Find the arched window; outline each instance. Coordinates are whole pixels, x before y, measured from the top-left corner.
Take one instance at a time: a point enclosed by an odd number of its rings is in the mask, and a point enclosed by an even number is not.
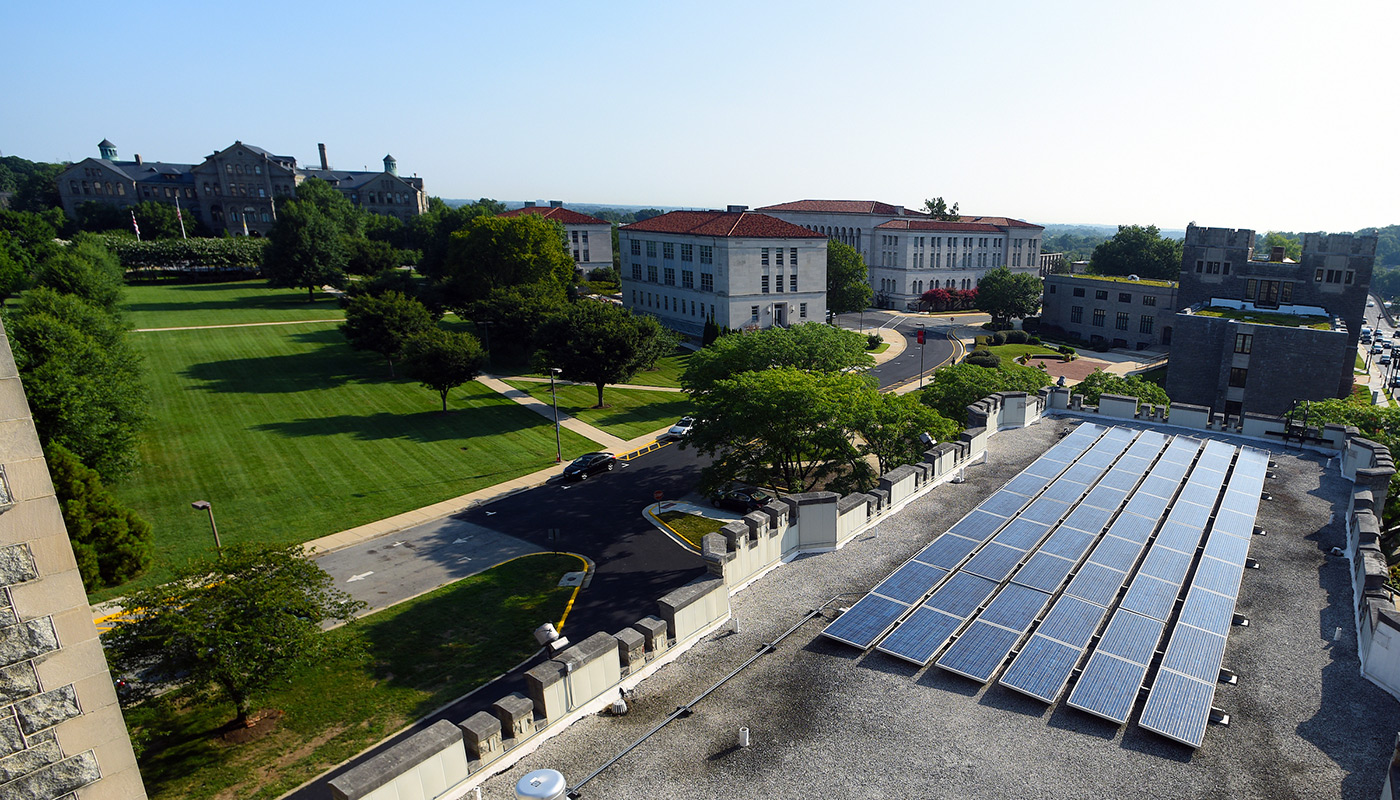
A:
[[[125,187],[123,183],[118,183],[116,186],[118,196],[125,196]]]
[[[76,180],[70,180],[70,193],[76,194],[79,190],[78,184]]]

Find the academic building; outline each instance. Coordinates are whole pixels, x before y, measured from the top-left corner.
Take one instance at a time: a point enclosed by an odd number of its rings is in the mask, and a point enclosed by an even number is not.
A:
[[[619,245],[622,252],[621,287],[624,306],[657,317],[665,326],[689,335],[701,335],[707,318],[732,329],[755,329],[825,320],[827,236],[764,214],[748,211],[745,206],[729,206],[727,211],[677,211],[619,227]]]
[[[1174,331],[1173,326],[1177,305],[1177,288],[1174,282],[1082,275],[1052,275],[1045,276],[1041,320],[1048,333],[1053,332],[1094,344],[1107,343],[1110,347],[1142,350],[1171,345]]]
[[[512,217],[530,214],[560,223],[564,228],[568,247],[578,270],[584,278],[590,270],[601,268],[611,268],[613,264],[611,233],[611,223],[594,217],[565,208],[562,201],[555,200],[547,207],[538,206],[533,202],[526,202],[523,208],[506,211],[499,216]]]
[[[215,234],[265,236],[275,222],[277,201],[294,196],[296,186],[308,178],[320,178],[341,192],[354,205],[374,213],[407,220],[428,210],[421,177],[399,177],[394,156],[385,155],[383,172],[331,170],[324,145],[319,145],[320,169],[301,168],[294,157],[278,155],[239,141],[195,164],[146,161],[138,153],[132,161],[120,160],[115,145],[104,139],[99,145],[100,157],[75,162],[57,177],[57,185],[64,211],[71,217],[85,201],[125,207],[152,200],[180,206],[181,213],[201,222]]]
[[[1007,217],[962,216],[957,220],[933,220],[921,212],[875,201],[803,200],[758,208],[759,211],[819,233],[857,249],[867,264],[876,307],[902,310],[917,307],[921,294],[933,288],[972,289],[987,271],[1005,265],[1014,272],[1041,273],[1039,256],[1043,227]]]

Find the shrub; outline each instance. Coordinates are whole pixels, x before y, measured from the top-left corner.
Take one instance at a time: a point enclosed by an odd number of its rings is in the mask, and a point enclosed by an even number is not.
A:
[[[1058,349],[1059,352],[1067,356],[1074,357],[1078,352],[1072,347],[1068,345],[1061,345]]]
[[[1001,360],[999,356],[988,350],[976,350],[966,358],[966,363],[988,368],[996,368],[1000,366]]]
[[[1014,330],[1009,330],[1004,333],[1006,343],[1013,344],[1023,344],[1027,343],[1030,337],[1024,330]]]
[[[45,449],[57,498],[85,589],[89,591],[118,585],[139,575],[147,569],[152,559],[152,528],[147,522],[117,500],[105,486],[97,472],[82,464],[74,454],[59,444],[53,442]]]
[[[866,350],[873,350],[883,343],[883,338],[878,334],[868,334],[866,337]]]
[[[1022,330],[1023,330],[1029,333],[1037,333],[1041,325],[1041,318],[1034,316],[1030,317],[1027,317],[1022,320]]]
[[[997,331],[990,338],[990,343],[995,346],[1004,345],[1007,341],[1007,336],[1005,332]]]
[[[1033,345],[1042,345],[1042,340],[1037,336],[1032,335],[1027,337],[1027,343]]]

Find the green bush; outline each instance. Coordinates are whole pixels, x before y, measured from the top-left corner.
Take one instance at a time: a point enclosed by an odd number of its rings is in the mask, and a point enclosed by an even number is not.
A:
[[[105,234],[100,238],[118,258],[125,269],[173,269],[255,271],[261,267],[267,239],[248,237],[175,239],[138,241],[128,235]]]
[[[1033,334],[1038,333],[1041,325],[1041,317],[1031,316],[1033,317],[1027,317],[1022,320],[1022,330]]]
[[[996,331],[990,338],[990,343],[994,346],[999,346],[1007,343],[1007,336],[1005,332],[1001,331]]]
[[[1061,345],[1058,349],[1059,352],[1065,355],[1073,357],[1077,354],[1077,351],[1072,347],[1068,345]]]
[[[1004,332],[1005,342],[1009,344],[1026,344],[1030,337],[1024,330],[1016,330],[1014,329]]]
[[[56,494],[84,586],[87,591],[118,585],[141,574],[149,567],[152,557],[152,530],[150,524],[120,503],[102,482],[97,472],[81,463],[75,454],[58,444],[52,443],[45,450]]]
[[[1044,342],[1037,336],[1032,335],[1028,337],[1026,343],[1033,345],[1040,345]]]
[[[967,356],[966,363],[987,368],[996,368],[1000,366],[1001,360],[998,355],[988,350],[976,350]]]
[[[872,350],[880,346],[883,342],[883,338],[878,334],[868,334],[866,337],[866,350]]]

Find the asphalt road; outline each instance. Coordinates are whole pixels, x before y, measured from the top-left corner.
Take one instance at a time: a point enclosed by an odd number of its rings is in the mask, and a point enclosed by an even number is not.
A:
[[[961,326],[954,321],[944,318],[916,319],[878,311],[867,310],[864,314],[855,313],[838,315],[835,320],[840,327],[856,330],[863,324],[866,329],[882,328],[897,331],[905,337],[906,345],[903,354],[871,369],[870,374],[877,379],[881,388],[897,386],[917,378],[921,372],[931,371],[951,357],[957,349],[951,340],[953,329]],[[921,326],[928,331],[921,358],[921,347],[916,340],[917,331]]]

